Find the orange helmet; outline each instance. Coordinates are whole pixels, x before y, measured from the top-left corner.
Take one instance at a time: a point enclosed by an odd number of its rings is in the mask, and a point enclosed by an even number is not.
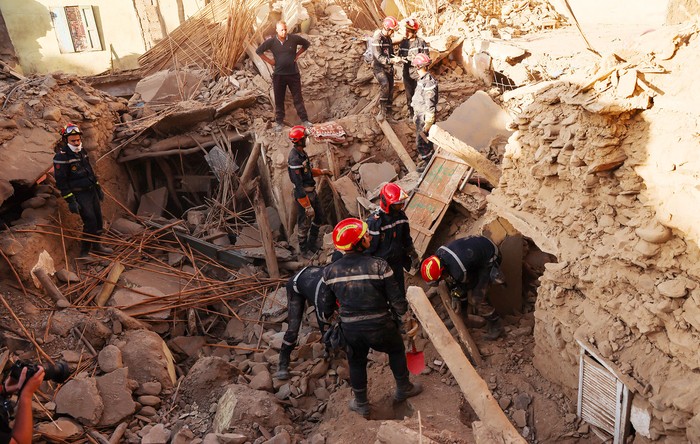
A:
[[[428,55],[423,53],[418,53],[414,58],[412,62],[412,65],[417,68],[419,68],[427,66],[431,63],[431,59]]]
[[[396,18],[392,16],[387,16],[382,22],[383,28],[386,30],[395,30],[398,26],[398,22]]]
[[[335,227],[332,234],[333,238],[333,242],[336,249],[342,251],[350,251],[363,239],[368,228],[366,223],[356,218],[348,218],[339,222]]]
[[[405,23],[406,29],[416,32],[420,29],[420,24],[418,20],[414,18],[409,18],[405,20]]]
[[[443,268],[441,265],[440,259],[437,256],[433,255],[424,260],[421,266],[421,274],[424,280],[429,283],[437,281],[441,276]]]
[[[64,139],[71,135],[81,135],[83,134],[77,125],[70,123],[61,128],[60,133],[60,134]]]
[[[304,139],[307,135],[307,131],[305,127],[301,125],[297,125],[297,126],[292,127],[289,133],[289,137],[292,142],[296,144],[297,143]]]
[[[391,205],[402,203],[408,198],[408,195],[404,192],[400,186],[394,183],[388,183],[382,187],[380,195],[380,209],[386,213],[389,213]]]

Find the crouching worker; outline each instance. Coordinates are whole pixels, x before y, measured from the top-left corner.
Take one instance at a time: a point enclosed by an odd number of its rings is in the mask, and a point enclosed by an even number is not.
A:
[[[104,200],[104,194],[92,167],[87,153],[82,144],[82,133],[76,125],[70,123],[61,129],[61,143],[53,159],[54,173],[56,184],[70,211],[80,215],[83,223],[83,240],[81,245],[80,256],[85,257],[92,251],[96,253],[109,254],[113,253],[112,249],[102,245],[99,238],[103,230],[103,221],[100,201]]]
[[[317,241],[320,227],[324,220],[321,204],[316,191],[316,184],[314,178],[321,175],[332,176],[331,171],[326,169],[311,168],[309,157],[305,151],[308,134],[306,128],[300,125],[292,128],[289,133],[289,138],[293,145],[288,157],[288,171],[290,179],[294,187],[294,196],[297,209],[297,223],[299,248],[301,253],[316,252],[318,248]]]
[[[37,371],[29,378],[27,378],[27,368],[23,369],[17,381],[9,377],[3,382],[0,395],[0,444],[31,444],[33,432],[32,398],[44,379],[44,370],[40,365]],[[9,421],[12,412],[8,411],[9,399],[14,393],[18,393],[18,399],[14,413],[14,426],[10,427]]]
[[[323,281],[323,267],[310,266],[304,268],[293,276],[286,285],[288,308],[288,328],[284,335],[279,357],[278,371],[272,376],[276,379],[285,380],[290,378],[289,368],[291,354],[296,344],[302,320],[307,302],[309,306],[314,306],[319,327],[322,337],[325,331],[325,327],[329,324],[329,320],[333,313],[334,307],[325,303],[328,296],[327,287]],[[322,312],[325,308],[329,312]]]
[[[501,255],[495,244],[489,239],[483,236],[475,236],[454,240],[446,245],[439,247],[435,254],[424,260],[421,267],[421,273],[424,280],[429,283],[436,283],[444,278],[453,300],[453,307],[457,309],[468,300],[470,290],[477,314],[485,319],[487,323],[487,332],[483,337],[488,340],[494,340],[503,334],[503,328],[501,320],[486,295],[490,283],[505,284],[505,279],[500,269]]]
[[[368,419],[370,410],[367,394],[367,358],[370,348],[388,355],[390,368],[396,381],[395,402],[401,402],[422,392],[422,386],[409,380],[404,344],[399,328],[399,319],[410,321],[406,315],[408,307],[405,297],[400,291],[389,264],[383,259],[363,254],[370,244],[367,224],[356,218],[348,218],[338,223],[332,234],[335,248],[346,253],[339,259],[325,268],[323,278],[329,290],[329,296],[326,301],[329,307],[339,303],[339,312],[349,365],[350,383],[354,396],[350,403],[350,409]]]

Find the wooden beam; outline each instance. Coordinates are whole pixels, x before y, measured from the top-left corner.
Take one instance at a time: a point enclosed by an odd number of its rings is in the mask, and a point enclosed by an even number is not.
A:
[[[403,145],[396,135],[391,126],[386,119],[381,119],[375,118],[391,145],[393,147],[400,159],[404,164],[409,172],[416,171],[416,165]]]
[[[451,299],[448,293],[447,285],[443,282],[440,282],[437,291],[445,308],[446,309],[451,320],[457,331],[459,338],[466,348],[475,365],[481,367],[483,366],[483,360],[476,344],[470,334],[462,319],[452,308]]]
[[[251,190],[245,185],[251,182],[257,168],[257,163],[261,150],[261,143],[257,140],[254,144],[250,154],[240,177],[239,186],[235,193],[235,198],[236,202],[241,201]]]
[[[115,261],[99,294],[95,299],[97,306],[103,307],[111,295],[118,280],[121,274],[125,268],[119,261]]]
[[[447,365],[468,401],[481,421],[491,429],[498,431],[505,443],[527,443],[510,422],[491,393],[486,382],[479,375],[463,353],[461,349],[435,311],[429,300],[422,289],[412,285],[407,292],[407,299],[414,313],[420,322],[423,329],[428,335],[432,343]]]
[[[52,298],[55,301],[58,308],[65,308],[71,305],[69,301],[65,297],[57,287],[46,271],[41,268],[37,268],[31,271],[40,283],[46,294]]]
[[[261,76],[269,83],[271,83],[271,70],[267,63],[261,59],[259,55],[255,52],[256,48],[252,44],[248,43],[246,47],[245,51],[258,70]]]
[[[474,148],[451,135],[450,133],[441,128],[437,125],[433,125],[430,129],[428,139],[441,148],[457,156],[481,174],[492,186],[497,187],[501,174],[500,168],[480,153]]]
[[[280,276],[274,244],[272,237],[272,233],[267,215],[265,204],[259,188],[255,191],[254,205],[258,227],[265,252],[265,258],[269,277],[277,280]]]

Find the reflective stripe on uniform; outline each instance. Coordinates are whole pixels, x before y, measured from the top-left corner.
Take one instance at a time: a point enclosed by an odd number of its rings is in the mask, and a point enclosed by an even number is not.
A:
[[[349,323],[362,321],[367,320],[378,319],[389,316],[389,312],[384,312],[382,313],[370,314],[366,315],[350,316],[340,316],[342,323]]]
[[[371,275],[367,274],[363,275],[357,275],[342,277],[338,277],[326,281],[327,286],[328,285],[339,283],[356,281],[367,280],[383,280],[384,278],[393,277],[393,272],[390,268],[389,271],[383,275]]]
[[[384,226],[381,227],[380,230],[384,231],[395,227],[396,226],[401,224],[405,224],[409,223],[408,219],[401,219],[396,221],[391,224]]]
[[[82,160],[78,158],[79,159],[73,159],[65,161],[53,160],[53,163],[58,164],[67,164],[79,162]]]
[[[297,281],[300,276],[309,266],[306,266],[295,275],[293,279],[293,289],[296,293],[300,293],[298,288],[297,285]]]
[[[324,322],[328,322],[328,321],[323,314],[319,308],[319,298],[320,288],[323,283],[323,279],[319,279],[319,280],[316,286],[314,297],[314,304],[318,317]]]
[[[466,277],[466,269],[464,265],[457,255],[451,250],[444,246],[442,246],[437,249],[439,250],[443,250],[449,253],[455,260],[465,275]]]
[[[291,169],[300,169],[304,167],[304,165],[295,166],[291,165],[289,165],[287,166]]]

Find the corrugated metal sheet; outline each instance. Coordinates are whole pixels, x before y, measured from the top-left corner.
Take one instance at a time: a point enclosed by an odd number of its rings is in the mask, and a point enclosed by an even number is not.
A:
[[[447,153],[439,151],[435,154],[406,206],[405,211],[410,222],[411,232],[415,247],[420,257],[423,257],[435,232],[439,226],[465,173],[469,170],[469,165],[460,159]]]

